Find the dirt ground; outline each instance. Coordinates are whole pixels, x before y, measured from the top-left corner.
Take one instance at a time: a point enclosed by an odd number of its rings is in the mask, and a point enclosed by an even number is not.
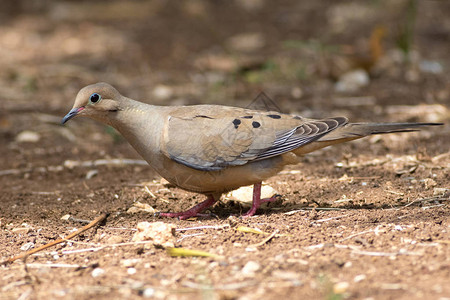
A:
[[[109,215],[104,223],[52,248],[0,267],[0,299],[109,299],[113,298],[208,299],[450,299],[450,111],[450,18],[450,4],[445,1],[263,1],[43,1],[33,4],[29,1],[4,1],[0,21],[0,261],[69,235],[106,211]],[[282,111],[310,117],[348,116],[351,121],[444,122],[444,126],[428,128],[419,132],[376,136],[318,151],[266,182],[284,197],[250,218],[238,218],[248,208],[225,198],[210,210],[216,217],[179,220],[157,218],[150,211],[182,211],[204,200],[203,196],[170,186],[141,161],[137,153],[112,129],[87,119],[78,118],[63,126],[58,123],[71,107],[78,89],[99,80],[111,83],[125,96],[160,105],[212,103],[246,107],[263,90]],[[174,247],[204,251],[214,256],[173,257],[165,248],[132,241],[138,222],[164,222],[176,226]],[[113,159],[132,159],[118,164]],[[261,99],[251,105],[261,106]]]

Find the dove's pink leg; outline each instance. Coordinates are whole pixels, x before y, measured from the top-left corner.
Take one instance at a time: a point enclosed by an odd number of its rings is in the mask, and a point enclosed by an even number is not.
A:
[[[275,195],[270,198],[267,198],[261,199],[261,183],[255,183],[253,189],[253,199],[252,206],[249,211],[242,215],[242,217],[249,217],[254,215],[261,204],[265,202],[270,202],[275,201],[278,199],[278,195]]]
[[[157,214],[158,216],[167,217],[177,218],[181,220],[182,220],[197,216],[206,216],[199,213],[211,206],[217,201],[214,197],[213,195],[208,195],[206,200],[183,212],[175,213],[159,213]]]

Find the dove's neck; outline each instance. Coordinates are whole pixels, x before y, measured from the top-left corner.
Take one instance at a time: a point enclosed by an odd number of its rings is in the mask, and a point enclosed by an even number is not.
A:
[[[150,165],[155,167],[160,156],[160,141],[165,121],[171,108],[172,107],[156,106],[143,103],[126,98],[121,100],[121,109],[109,118],[109,124],[121,133],[123,136],[133,147]]]

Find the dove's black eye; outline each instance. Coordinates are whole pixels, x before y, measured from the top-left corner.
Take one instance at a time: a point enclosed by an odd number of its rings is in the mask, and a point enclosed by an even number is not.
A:
[[[101,96],[97,93],[94,93],[90,96],[89,101],[92,103],[96,103],[101,100]]]

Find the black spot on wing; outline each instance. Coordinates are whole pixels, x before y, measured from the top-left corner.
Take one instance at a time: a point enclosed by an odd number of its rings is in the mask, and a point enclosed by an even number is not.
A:
[[[261,125],[259,122],[253,121],[252,124],[253,128],[259,128]]]
[[[201,118],[214,119],[214,118],[204,115],[196,115],[195,118]]]
[[[237,129],[241,123],[241,120],[237,119],[235,119],[231,122],[233,123],[235,128]]]

